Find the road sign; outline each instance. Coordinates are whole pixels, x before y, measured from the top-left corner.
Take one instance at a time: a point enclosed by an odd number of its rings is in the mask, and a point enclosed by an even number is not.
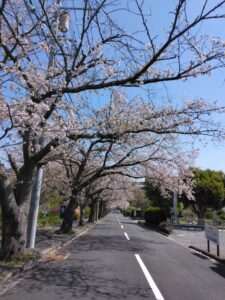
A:
[[[49,209],[49,206],[48,205],[44,205],[40,208],[42,208],[42,213],[48,213]]]
[[[211,225],[207,225],[206,223],[205,228],[205,236],[208,241],[211,241],[216,244],[219,245],[219,231],[217,227]]]
[[[67,206],[63,204],[64,205],[60,205],[60,218],[63,218],[65,216],[66,212]]]
[[[46,205],[42,205],[42,211],[43,217],[46,217],[47,213],[48,215],[49,210],[49,206],[45,204]]]

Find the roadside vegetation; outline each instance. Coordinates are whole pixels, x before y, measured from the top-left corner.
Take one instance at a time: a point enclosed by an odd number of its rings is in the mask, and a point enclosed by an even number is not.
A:
[[[177,208],[178,224],[200,225],[209,224],[219,225],[223,225],[225,220],[225,174],[220,171],[216,171],[208,169],[204,170],[195,168],[193,171],[193,194],[195,198],[189,201],[183,194],[179,198]],[[158,186],[154,186],[147,178],[141,188],[140,184],[134,194],[134,199],[130,202],[130,206],[124,211],[124,215],[130,216],[131,218],[144,220],[146,224],[153,226],[168,234],[173,230],[170,225],[171,213],[171,209],[173,205],[172,193],[163,194]],[[144,199],[143,196],[143,191],[144,193]]]

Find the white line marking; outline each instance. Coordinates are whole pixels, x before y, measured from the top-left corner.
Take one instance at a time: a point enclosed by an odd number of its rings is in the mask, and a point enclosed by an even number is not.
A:
[[[66,260],[70,255],[70,253],[68,253],[64,256],[63,260]]]
[[[6,282],[6,287],[2,287],[4,288],[0,291],[0,296],[1,296],[5,293],[13,288],[22,281],[24,280],[24,278],[18,279],[18,280],[14,278],[13,281],[14,279],[14,281],[8,284]]]
[[[130,239],[127,233],[125,231],[124,234],[128,241],[129,239],[130,241]]]
[[[123,225],[121,225],[121,228],[124,229]]]
[[[145,265],[142,260],[140,256],[138,255],[140,254],[135,254],[135,256],[148,282],[156,298],[156,300],[164,300],[164,299],[156,284],[153,279]]]
[[[194,253],[194,252],[199,254],[200,256],[204,257],[209,260],[213,262],[216,262],[216,260],[212,258],[211,257],[206,255],[201,252],[191,248],[188,249],[192,250],[190,251]]]

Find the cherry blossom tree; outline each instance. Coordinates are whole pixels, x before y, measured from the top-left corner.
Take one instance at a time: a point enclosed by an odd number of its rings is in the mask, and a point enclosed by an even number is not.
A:
[[[79,194],[86,189],[94,182],[107,176],[122,176],[139,179],[147,176],[152,183],[161,186],[162,193],[166,193],[169,191],[176,191],[181,195],[184,191],[190,199],[192,197],[191,192],[190,167],[193,163],[194,152],[185,150],[185,142],[182,138],[183,135],[195,136],[202,135],[211,135],[220,137],[220,133],[216,124],[204,121],[204,115],[217,108],[212,106],[205,105],[201,100],[193,102],[187,102],[175,108],[169,104],[162,107],[157,107],[152,103],[145,103],[143,99],[136,98],[128,103],[127,99],[117,91],[113,94],[111,103],[99,110],[95,109],[87,115],[92,121],[83,123],[93,124],[82,132],[85,139],[77,140],[78,131],[70,135],[71,142],[69,149],[67,144],[65,152],[63,146],[52,151],[52,155],[58,157],[58,161],[62,161],[66,169],[68,179],[71,184],[71,192],[72,196],[68,206],[67,213],[63,221],[60,231],[65,233],[71,230],[73,218],[74,209],[79,201]],[[84,201],[81,207],[81,211],[86,204]],[[75,143],[72,142],[75,136]],[[61,150],[61,155],[57,152]]]
[[[85,106],[85,97],[92,98],[93,108],[97,93],[106,89],[113,90],[117,87],[137,87],[145,85],[153,87],[155,83],[180,80],[207,74],[224,66],[224,41],[217,37],[211,37],[203,32],[197,34],[200,25],[206,22],[224,20],[223,12],[225,1],[202,1],[196,16],[191,15],[187,0],[177,0],[171,8],[170,23],[160,38],[151,30],[145,10],[144,2],[135,0],[131,7],[122,7],[120,3],[109,0],[80,1],[82,9],[71,15],[71,29],[67,34],[60,31],[62,9],[59,4],[52,0],[43,1],[21,0],[3,0],[0,6],[0,67],[3,102],[0,107],[0,120],[4,119],[4,123],[0,128],[1,149],[7,149],[15,159],[10,161],[16,176],[15,186],[11,185],[2,164],[0,170],[0,189],[3,220],[2,257],[9,259],[24,249],[26,238],[27,216],[36,172],[47,158],[51,152],[72,139],[76,142],[82,139],[89,140],[89,145],[99,138],[104,140],[105,149],[104,156],[109,155],[111,160],[121,161],[121,166],[129,169],[126,175],[139,165],[146,169],[145,163],[157,158],[152,151],[142,157],[140,149],[147,149],[147,143],[157,146],[156,139],[139,142],[148,136],[161,136],[159,150],[166,149],[167,141],[170,145],[177,134],[213,133],[212,122],[205,123],[204,115],[212,109],[205,107],[204,101],[193,101],[185,106],[182,113],[175,109],[164,107],[164,114],[154,123],[154,117],[150,111],[142,109],[143,116],[138,118],[126,118],[127,122],[116,123],[118,118],[114,109],[114,119],[110,118],[110,123],[105,122],[105,128],[100,128],[90,117],[90,123],[80,125],[79,118],[74,120],[74,113]],[[133,32],[122,23],[122,18],[118,16],[118,11],[135,19],[141,31]],[[162,161],[169,166],[172,160],[169,149],[165,151]],[[205,128],[200,130],[194,121],[201,119],[202,111]],[[16,159],[12,148],[15,144],[20,147],[19,155],[20,159]],[[152,165],[152,174],[161,173]],[[127,157],[136,156],[134,165]],[[166,124],[168,116],[170,117],[170,123]],[[185,122],[184,114],[189,119]],[[157,107],[156,100],[153,108]]]

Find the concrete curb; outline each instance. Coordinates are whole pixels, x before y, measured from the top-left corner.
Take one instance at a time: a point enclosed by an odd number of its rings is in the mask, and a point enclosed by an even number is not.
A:
[[[23,265],[18,267],[16,267],[16,269],[11,272],[7,273],[5,277],[2,280],[0,284],[0,295],[2,294],[1,290],[3,286],[3,285],[7,285],[8,281],[15,278],[17,276],[21,273],[25,271],[29,270],[36,266],[38,262],[42,261],[42,260],[46,255],[53,254],[57,251],[66,246],[73,241],[83,235],[88,231],[98,224],[102,223],[104,220],[104,218],[99,221],[98,221],[89,227],[85,229],[76,235],[76,234],[70,237],[65,241],[60,242],[58,245],[54,245],[43,250],[38,254],[40,254],[37,258],[33,259],[32,259]]]
[[[213,259],[221,263],[225,264],[225,259],[223,259],[202,249],[195,246],[190,245],[188,248],[192,249],[203,254],[208,257]]]

